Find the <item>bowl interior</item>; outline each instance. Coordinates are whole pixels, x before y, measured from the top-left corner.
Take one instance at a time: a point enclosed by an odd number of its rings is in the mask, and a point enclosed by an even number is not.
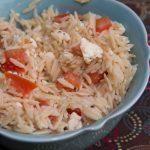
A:
[[[145,29],[143,25],[137,16],[129,9],[123,5],[113,0],[101,0],[103,1],[97,0],[93,0],[91,1],[93,2],[82,5],[73,1],[73,0],[44,0],[38,4],[37,8],[39,13],[44,9],[48,8],[50,5],[54,5],[54,8],[56,8],[61,12],[65,12],[67,11],[72,12],[76,11],[80,13],[85,13],[89,11],[105,16],[109,16],[112,20],[117,21],[121,23],[125,26],[126,30],[126,34],[129,38],[131,42],[135,45],[132,51],[136,56],[136,57],[133,62],[133,64],[138,64],[138,69],[136,74],[132,82],[126,95],[120,105],[116,108],[110,113],[107,116],[91,125],[90,127],[94,128],[98,127],[100,123],[117,112],[122,111],[122,112],[133,105],[137,100],[142,93],[148,79],[148,57],[149,55],[148,50],[146,33]],[[28,18],[32,16],[32,13],[24,14],[22,14],[22,10],[27,7],[27,6],[30,1],[30,0],[6,0],[4,1],[0,1],[0,16],[8,18],[11,9],[16,11],[20,13],[21,17]],[[12,138],[16,138],[20,135],[20,140],[24,140],[30,138],[30,140],[36,141],[37,136],[31,135],[25,135],[16,133],[12,131],[8,131],[4,129],[0,129],[2,132],[9,136],[11,135]],[[51,137],[53,137],[53,139],[58,139],[57,135],[41,135],[43,136],[38,136],[38,141],[42,140],[43,141]],[[61,137],[71,133],[75,133],[73,130],[73,132],[62,134],[61,133],[59,137]],[[81,131],[89,127],[85,127],[79,130],[80,131]]]

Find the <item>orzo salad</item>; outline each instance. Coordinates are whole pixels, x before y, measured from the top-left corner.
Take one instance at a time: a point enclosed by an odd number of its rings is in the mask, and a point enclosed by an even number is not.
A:
[[[19,14],[12,12],[9,21],[0,20],[0,126],[4,128],[23,133],[32,133],[36,134],[53,133],[58,133],[78,129],[95,121],[106,115],[119,104],[126,93],[130,83],[136,71],[137,66],[131,64],[132,58],[135,57],[130,51],[133,46],[125,35],[125,27],[120,23],[113,21],[108,17],[104,17],[90,12],[86,14],[82,15],[75,12],[74,14],[68,13],[59,13],[51,7],[38,15],[35,10],[33,18],[27,20],[20,18]],[[16,27],[18,23],[20,28]]]

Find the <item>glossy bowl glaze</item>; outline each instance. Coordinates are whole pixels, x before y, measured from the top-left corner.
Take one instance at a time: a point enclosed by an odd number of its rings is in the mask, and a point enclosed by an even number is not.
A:
[[[9,131],[5,129],[0,128],[0,138],[1,144],[16,150],[30,149],[37,150],[44,150],[55,149],[59,150],[65,149],[69,150],[70,149],[82,149],[91,144],[97,140],[103,137],[111,131],[118,122],[124,113],[135,104],[143,92],[145,88],[148,81],[149,71],[148,67],[149,63],[150,53],[150,49],[147,43],[147,34],[144,25],[140,19],[133,11],[123,4],[117,1],[113,0],[92,0],[92,2],[82,5],[78,3],[74,2],[74,0],[42,0],[40,4],[39,4],[37,8],[39,13],[53,4],[56,9],[57,7],[60,12],[64,12],[68,11],[71,12],[76,11],[80,13],[85,13],[89,11],[105,16],[109,16],[112,20],[117,21],[121,23],[125,26],[126,30],[126,34],[129,38],[131,42],[135,45],[131,52],[137,56],[133,61],[134,64],[138,64],[138,69],[136,74],[132,82],[126,95],[120,105],[111,112],[106,116],[98,121],[88,126],[82,128],[78,130],[70,132],[58,134],[42,135],[21,134],[13,131]],[[32,13],[27,14],[25,15],[21,13],[24,8],[26,8],[30,0],[6,0],[4,1],[0,0],[0,16],[8,18],[9,13],[11,9],[12,9],[20,13],[22,17],[27,18],[31,17]]]

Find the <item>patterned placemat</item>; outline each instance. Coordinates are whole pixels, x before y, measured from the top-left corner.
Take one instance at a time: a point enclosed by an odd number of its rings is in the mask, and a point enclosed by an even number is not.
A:
[[[123,118],[112,132],[107,136],[93,145],[86,149],[87,150],[150,150],[150,80],[149,78],[149,82],[145,91],[138,102],[133,106],[130,110]],[[150,46],[150,0],[124,0],[122,1],[126,4],[136,12],[141,18],[145,24],[148,34],[149,44]]]
[[[149,82],[145,91],[138,102],[131,109],[123,118],[111,133],[107,136],[101,140],[100,140],[86,149],[87,150],[150,150],[150,80],[149,78]],[[150,0],[122,0],[122,1],[135,11],[141,18],[145,24],[148,33],[149,43],[150,45]],[[4,148],[0,147],[0,150],[5,150]]]

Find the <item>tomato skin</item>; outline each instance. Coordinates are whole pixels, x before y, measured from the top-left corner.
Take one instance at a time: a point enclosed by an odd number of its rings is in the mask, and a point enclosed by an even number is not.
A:
[[[110,19],[106,17],[103,17],[96,20],[96,32],[103,32],[101,31],[108,30],[112,25],[111,20]]]
[[[100,74],[97,72],[93,72],[95,73],[88,73],[88,75],[89,75],[91,79],[93,84],[97,84],[99,82],[103,79],[104,79],[104,73]]]
[[[30,81],[15,74],[9,72],[5,72],[5,76],[7,80],[8,79],[10,81],[10,85],[15,88],[17,92],[22,94],[24,96],[28,95],[31,91],[37,87],[38,86],[34,83]]]
[[[74,112],[80,116],[82,115],[82,113],[80,109],[81,108],[70,109],[72,108],[67,108],[67,110],[68,114],[72,114]]]
[[[61,14],[54,17],[54,22],[58,23],[62,23],[63,21],[67,20],[69,15],[71,14],[67,13],[63,13],[65,14]]]

